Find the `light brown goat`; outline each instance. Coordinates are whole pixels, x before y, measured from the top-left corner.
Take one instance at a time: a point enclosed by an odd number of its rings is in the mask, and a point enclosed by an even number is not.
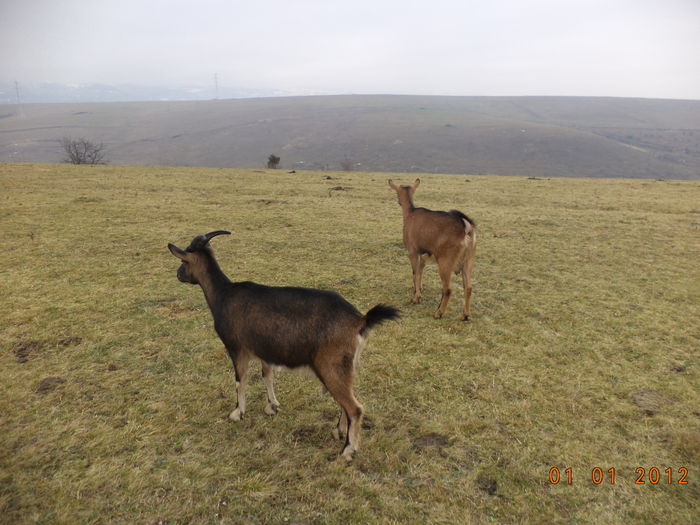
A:
[[[463,320],[469,320],[472,290],[472,274],[475,256],[476,240],[476,223],[464,214],[456,210],[446,212],[414,207],[413,196],[421,181],[417,178],[414,184],[397,186],[389,179],[389,186],[396,191],[403,213],[403,240],[412,266],[415,292],[411,302],[416,303],[421,302],[422,275],[427,259],[433,256],[437,263],[442,284],[442,296],[440,304],[434,315],[436,319],[443,316],[451,294],[452,273],[461,273],[464,287],[464,307]]]

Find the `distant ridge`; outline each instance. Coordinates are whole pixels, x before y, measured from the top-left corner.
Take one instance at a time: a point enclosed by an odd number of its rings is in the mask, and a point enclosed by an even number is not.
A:
[[[105,144],[110,164],[263,168],[270,153],[280,156],[282,169],[316,169],[394,172],[432,172],[466,174],[492,174],[549,177],[614,177],[678,179],[700,179],[700,101],[611,98],[557,97],[447,97],[372,95],[346,95],[169,102],[131,102],[0,105],[0,161],[60,162],[62,155],[59,140],[64,136],[83,136]]]

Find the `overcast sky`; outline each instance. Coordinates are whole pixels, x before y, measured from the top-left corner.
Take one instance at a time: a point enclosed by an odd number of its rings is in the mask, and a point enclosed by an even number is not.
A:
[[[0,0],[0,82],[114,83],[168,86],[213,85],[215,73],[221,86],[274,89],[293,94],[372,93],[452,95],[549,95],[610,96],[700,99],[700,0],[430,0],[422,1],[340,0]]]

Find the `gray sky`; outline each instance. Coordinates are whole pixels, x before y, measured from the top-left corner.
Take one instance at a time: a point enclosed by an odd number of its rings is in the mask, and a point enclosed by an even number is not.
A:
[[[429,0],[423,1],[333,0],[0,0],[0,82],[104,83],[179,86],[212,84],[216,72],[220,85],[281,90],[290,94],[331,93],[375,93],[453,95],[546,95],[613,96],[700,99],[700,0]]]

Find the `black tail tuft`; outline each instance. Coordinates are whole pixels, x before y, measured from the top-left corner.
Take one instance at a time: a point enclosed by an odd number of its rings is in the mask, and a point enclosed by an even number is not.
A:
[[[400,310],[391,306],[382,304],[378,304],[369,310],[365,316],[366,321],[365,325],[360,332],[363,335],[371,328],[387,320],[393,320],[400,317]]]
[[[473,228],[476,228],[476,222],[471,218],[465,214],[457,210],[450,210],[448,213],[451,215],[460,219],[464,219],[465,220],[472,225]]]

